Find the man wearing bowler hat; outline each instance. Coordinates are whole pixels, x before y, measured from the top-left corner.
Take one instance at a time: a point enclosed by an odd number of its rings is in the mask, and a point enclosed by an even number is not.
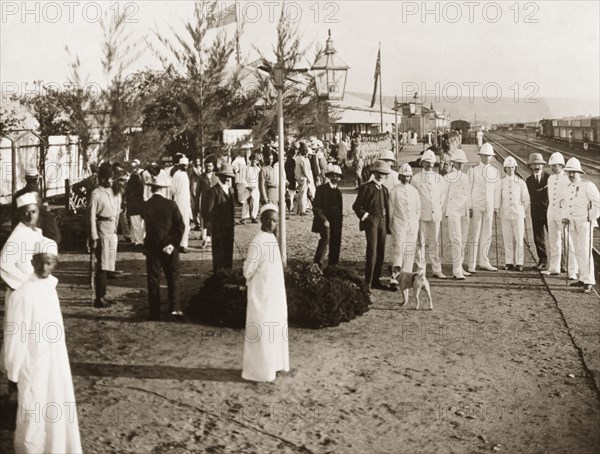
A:
[[[338,185],[342,175],[341,166],[333,165],[329,165],[325,171],[325,175],[329,181],[317,187],[313,204],[313,208],[314,218],[312,227],[312,231],[320,234],[320,238],[315,255],[314,262],[324,268],[328,250],[329,248],[329,256],[327,261],[329,266],[334,266],[338,264],[340,255],[342,231],[343,211],[342,195]]]
[[[162,268],[166,276],[168,292],[168,309],[171,316],[179,317],[183,315],[179,300],[179,263],[180,243],[186,227],[179,208],[175,202],[166,198],[165,193],[170,184],[166,173],[162,172],[152,178],[148,184],[152,191],[152,196],[144,204],[142,211],[146,227],[146,235],[144,239],[144,249],[146,257],[148,296],[150,315],[149,319],[156,321],[160,319],[160,269]]]
[[[374,179],[360,186],[357,197],[352,207],[360,221],[359,228],[365,232],[367,242],[365,275],[368,292],[372,289],[386,290],[389,288],[379,282],[385,251],[386,235],[390,233],[389,224],[389,196],[388,191],[384,184],[384,179],[390,172],[388,167],[383,161],[378,161],[369,169],[374,174]]]
[[[540,153],[533,153],[529,156],[528,165],[533,172],[526,180],[526,182],[530,197],[531,205],[531,215],[534,240],[538,257],[538,262],[535,268],[541,270],[546,270],[548,261],[545,241],[548,229],[547,214],[549,202],[548,191],[548,181],[549,175],[542,170],[546,163]]]
[[[212,187],[208,193],[207,202],[207,226],[212,238],[213,272],[223,269],[231,269],[233,260],[234,233],[235,219],[235,195],[230,182],[235,178],[235,174],[230,164],[223,164],[216,174],[219,180],[217,184]]]

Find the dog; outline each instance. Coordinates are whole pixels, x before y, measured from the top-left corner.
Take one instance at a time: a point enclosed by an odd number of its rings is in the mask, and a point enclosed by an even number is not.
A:
[[[410,273],[401,271],[400,267],[394,267],[390,282],[390,288],[395,291],[400,290],[402,291],[404,300],[401,306],[403,306],[407,304],[409,300],[409,291],[412,287],[416,303],[416,310],[418,310],[420,304],[419,295],[422,289],[426,292],[429,300],[429,310],[433,310],[433,306],[429,282],[426,278],[424,269],[423,271]]]

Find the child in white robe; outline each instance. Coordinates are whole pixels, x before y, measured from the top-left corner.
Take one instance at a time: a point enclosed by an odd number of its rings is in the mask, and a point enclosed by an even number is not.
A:
[[[57,264],[57,247],[54,241],[44,238],[36,246],[32,261],[34,273],[29,280],[13,293],[9,309],[11,322],[5,334],[5,360],[10,388],[18,388],[18,405],[14,445],[16,453],[78,453],[82,452],[71,372],[66,345],[63,321],[56,289],[57,279],[51,274]]]

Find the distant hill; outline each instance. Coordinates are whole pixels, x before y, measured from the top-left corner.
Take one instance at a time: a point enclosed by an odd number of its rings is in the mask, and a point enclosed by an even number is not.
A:
[[[490,124],[499,123],[522,122],[530,122],[537,121],[543,118],[560,118],[570,116],[600,116],[600,101],[587,99],[555,98],[538,98],[536,102],[523,102],[523,98],[517,103],[511,97],[500,98],[495,104],[481,97],[475,97],[471,103],[467,96],[455,103],[445,102],[433,103],[434,109],[439,112],[445,110],[451,113],[451,120],[463,119],[472,122],[476,116],[478,121]],[[394,96],[383,96],[383,103],[385,107],[393,108]],[[347,92],[370,102],[372,95],[367,93]],[[431,101],[427,100],[424,105],[429,108]]]

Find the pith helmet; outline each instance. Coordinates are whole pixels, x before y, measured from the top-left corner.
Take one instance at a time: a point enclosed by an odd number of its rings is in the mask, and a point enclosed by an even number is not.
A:
[[[391,161],[395,162],[396,160],[395,156],[393,152],[389,150],[385,150],[380,154],[379,159],[380,160],[387,161]]]
[[[512,167],[514,168],[518,167],[517,164],[516,160],[511,156],[508,156],[504,161],[503,166],[504,168],[508,167]]]
[[[398,174],[402,176],[411,176],[413,175],[413,171],[411,166],[407,163],[403,163],[400,168]]]
[[[565,161],[563,155],[559,152],[554,152],[550,157],[548,163],[550,165],[554,165],[559,164],[565,166]]]
[[[426,150],[423,154],[421,160],[422,161],[424,161],[434,163],[436,162],[436,157],[434,152],[430,150]]]
[[[336,174],[340,176],[342,176],[342,171],[340,166],[336,165],[331,165],[330,163],[327,168],[325,173],[326,177],[327,175]]]
[[[483,144],[478,153],[480,155],[494,156],[494,151],[492,145],[486,142],[486,143]]]
[[[564,169],[564,171],[569,172],[569,171],[573,172],[584,173],[581,167],[580,161],[576,158],[573,157],[568,160]]]
[[[529,156],[528,165],[535,164],[546,164],[541,154],[539,153],[533,153]]]
[[[464,150],[460,149],[456,149],[450,158],[451,161],[459,163],[467,163],[468,161],[465,154]]]
[[[382,161],[377,161],[371,166],[370,171],[372,173],[376,172],[387,175],[391,173],[387,165]]]

